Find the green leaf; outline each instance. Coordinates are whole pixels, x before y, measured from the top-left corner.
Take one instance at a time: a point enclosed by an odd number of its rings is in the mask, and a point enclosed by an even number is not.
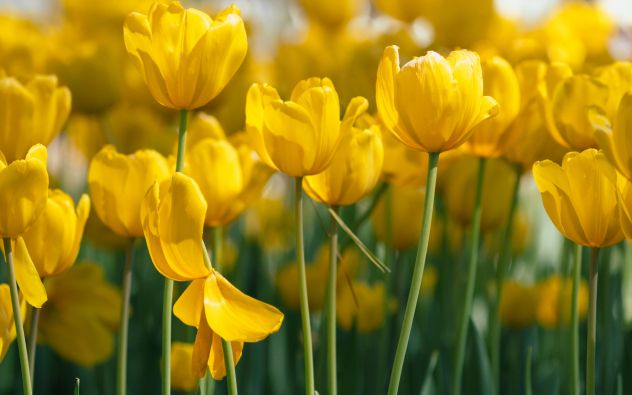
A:
[[[436,393],[436,386],[434,382],[433,375],[438,361],[439,353],[436,349],[431,355],[429,364],[426,373],[423,384],[421,388],[420,395],[430,395]]]

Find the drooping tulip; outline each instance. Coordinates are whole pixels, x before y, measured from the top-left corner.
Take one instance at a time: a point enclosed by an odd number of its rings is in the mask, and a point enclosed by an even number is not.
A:
[[[262,160],[271,167],[294,177],[299,177],[321,173],[331,162],[342,135],[348,133],[358,113],[345,114],[344,122],[340,123],[340,109],[338,95],[332,82],[327,78],[311,78],[299,82],[293,90],[289,101],[283,101],[275,89],[267,84],[253,84],[248,91],[246,106],[246,126],[253,145]],[[350,110],[359,111],[359,106],[349,106]]]
[[[124,37],[127,50],[135,59],[155,100],[165,107],[190,110],[202,107],[218,95],[235,73],[243,61],[247,50],[247,40],[244,24],[237,7],[230,6],[213,18],[203,12],[193,8],[185,9],[176,0],[167,4],[156,1],[151,7],[147,15],[134,12],[127,17],[124,28]]]
[[[397,46],[390,46],[385,49],[378,68],[376,101],[380,117],[386,126],[400,141],[414,149],[427,152],[441,152],[459,147],[470,137],[476,125],[496,114],[498,106],[494,99],[483,94],[483,77],[478,54],[465,50],[452,51],[446,59],[432,50],[424,56],[413,59],[400,68],[398,50]]]
[[[303,187],[306,193],[315,200],[331,206],[349,205],[357,202],[371,192],[379,180],[381,174],[384,152],[380,131],[378,125],[371,125],[365,128],[353,126],[343,134],[338,148],[330,165],[321,173],[305,177],[303,183]],[[349,105],[345,115],[360,113],[368,109],[368,102],[363,98],[355,98]],[[355,111],[350,109],[351,106],[357,106],[361,109]]]
[[[113,231],[120,236],[129,237],[143,237],[143,231],[140,215],[141,204],[146,193],[153,183],[165,180],[170,175],[170,167],[167,160],[157,152],[150,150],[140,150],[131,155],[119,154],[113,146],[109,145],[102,148],[98,154],[92,159],[88,174],[88,179],[90,194],[94,208],[100,219]]]

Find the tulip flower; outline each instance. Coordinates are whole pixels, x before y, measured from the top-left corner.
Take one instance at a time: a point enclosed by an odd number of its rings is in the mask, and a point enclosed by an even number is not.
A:
[[[524,285],[514,280],[508,280],[503,285],[504,290],[500,302],[500,315],[503,325],[508,327],[520,329],[532,325],[535,320],[535,311],[536,307],[535,302],[537,300],[535,291],[532,286]]]
[[[341,327],[347,330],[351,330],[355,321],[355,326],[360,333],[369,333],[379,328],[383,325],[386,314],[385,309],[390,307],[393,303],[385,303],[385,299],[389,297],[386,293],[385,288],[383,283],[377,283],[370,285],[363,282],[355,281],[349,286],[345,285],[338,295],[338,302],[337,318]]]
[[[217,96],[235,73],[243,61],[247,50],[247,42],[245,29],[238,7],[230,6],[213,18],[201,11],[194,9],[184,9],[177,0],[167,4],[159,2],[152,4],[147,15],[134,12],[125,19],[124,36],[126,49],[134,58],[143,75],[152,95],[157,102],[168,108],[192,110],[203,106]]]
[[[186,392],[191,392],[195,390],[198,384],[198,378],[193,374],[192,367],[193,345],[192,343],[175,342],[172,344],[171,355],[171,388],[174,390]]]
[[[498,110],[496,100],[483,94],[483,77],[479,57],[475,53],[464,50],[454,51],[446,58],[432,51],[421,57],[415,58],[400,68],[398,50],[396,46],[386,47],[378,69],[376,101],[380,116],[385,125],[398,139],[411,148],[427,152],[441,152],[456,148],[465,142],[472,134],[475,126],[496,114]]]
[[[535,309],[535,316],[539,324],[546,328],[556,328],[569,322],[571,315],[571,300],[572,285],[570,280],[561,278],[559,275],[553,275],[539,282],[534,288],[537,298],[537,302],[533,306]],[[588,287],[585,281],[581,281],[579,285],[578,296],[578,318],[582,319],[586,318],[588,307]]]
[[[90,209],[90,200],[88,196],[83,194],[76,207],[71,197],[59,189],[49,190],[45,209],[35,222],[22,236],[27,247],[28,253],[41,277],[48,277],[60,274],[68,269],[73,265],[78,254],[84,228]]]
[[[37,75],[24,84],[12,77],[8,77],[0,69],[0,150],[4,154],[5,162],[9,163],[25,157],[30,148],[36,144],[48,145],[59,132],[66,120],[70,111],[71,101],[70,91],[66,88],[58,86],[56,77],[52,76]]]
[[[95,210],[101,220],[112,230],[119,235],[127,237],[143,237],[143,231],[140,216],[141,204],[146,192],[154,182],[160,182],[168,178],[170,171],[170,167],[167,160],[163,156],[152,150],[141,150],[131,155],[119,154],[113,146],[109,145],[102,148],[100,152],[92,159],[88,175],[90,193]]]
[[[337,206],[354,204],[371,192],[377,183],[381,174],[384,151],[381,139],[381,133],[377,125],[373,125],[366,128],[361,128],[353,126],[343,134],[338,148],[330,165],[321,173],[305,177],[303,181],[303,187],[307,194],[315,200],[331,206]],[[346,114],[354,113],[349,107],[358,105],[362,108],[358,112],[365,111],[369,103],[363,98],[356,98],[349,105]]]
[[[189,174],[199,186],[208,204],[205,223],[209,227],[221,227],[231,222],[256,199],[261,196],[263,189],[271,174],[268,167],[253,158],[253,151],[246,142],[244,134],[235,134],[228,140],[218,123],[217,136],[203,138],[191,144],[191,139],[197,139],[196,135],[205,132],[198,132],[201,123],[216,123],[207,116],[200,113],[196,117],[196,122],[192,122],[188,137],[189,141],[185,170],[185,174]]]
[[[266,84],[253,84],[248,91],[246,106],[246,126],[253,145],[262,160],[271,167],[294,177],[301,177],[320,173],[331,163],[341,137],[349,132],[356,118],[360,113],[361,107],[357,101],[347,109],[353,112],[345,114],[342,124],[340,120],[340,109],[338,95],[331,81],[327,78],[312,78],[299,82],[293,90],[289,101],[283,101],[274,88]]]
[[[150,255],[157,270],[167,278],[177,281],[193,281],[174,305],[174,314],[186,324],[198,328],[193,354],[194,363],[193,370],[200,378],[208,366],[214,378],[219,379],[225,375],[221,338],[231,343],[234,363],[239,360],[244,342],[257,342],[279,330],[284,315],[273,307],[243,294],[208,264],[202,237],[207,204],[200,189],[193,179],[179,172],[169,179],[153,185],[147,193],[141,208],[141,220]]]
[[[53,350],[64,358],[86,368],[92,367],[109,359],[113,352],[115,341],[114,336],[119,325],[121,302],[121,294],[119,289],[108,283],[101,267],[94,263],[85,262],[75,265],[69,270],[61,275],[48,279],[45,285],[51,300],[41,309],[39,322],[40,342],[49,345]]]
[[[397,19],[406,23],[411,23],[417,18],[428,14],[433,4],[434,0],[376,0],[375,3],[377,8],[381,11],[396,19]]]

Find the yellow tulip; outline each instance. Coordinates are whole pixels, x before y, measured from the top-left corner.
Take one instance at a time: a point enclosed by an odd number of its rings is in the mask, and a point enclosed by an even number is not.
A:
[[[218,272],[207,266],[202,238],[207,204],[200,189],[193,179],[183,173],[175,173],[171,178],[153,185],[147,193],[141,207],[141,216],[144,233],[150,255],[157,270],[166,277],[176,281],[192,281],[174,305],[174,314],[184,323],[198,328],[194,350],[194,371],[199,376],[203,371],[200,367],[200,363],[208,365],[214,377],[219,378],[225,374],[220,337],[233,345],[235,362],[240,358],[242,342],[255,342],[263,339],[280,328],[284,315],[274,307],[243,294]]]
[[[536,310],[536,319],[541,326],[548,328],[553,328],[570,322],[572,299],[572,279],[562,279],[559,275],[553,275],[541,281],[536,285],[534,290],[537,294],[536,305],[534,306]],[[582,280],[579,285],[578,294],[578,317],[583,320],[586,317],[588,308],[588,287],[586,282]]]
[[[321,173],[305,177],[303,181],[303,187],[306,193],[313,199],[328,205],[335,206],[354,204],[371,192],[379,180],[381,174],[384,152],[380,129],[376,124],[365,128],[361,128],[353,126],[342,137],[338,148],[330,165]],[[368,103],[364,98],[362,108],[366,110]]]
[[[24,85],[14,78],[5,76],[0,69],[0,149],[8,163],[23,158],[31,147],[36,144],[48,145],[59,132],[66,120],[70,111],[71,99],[70,91],[64,87],[58,87],[56,77],[50,76],[36,75]]]
[[[171,346],[171,389],[178,391],[191,392],[195,390],[198,384],[198,378],[193,374],[192,367],[193,344],[180,342],[173,342]]]
[[[560,166],[548,160],[535,163],[533,167],[533,175],[538,188],[542,196],[544,207],[550,219],[562,235],[580,245],[591,247],[608,247],[621,241],[624,237],[619,224],[619,206],[617,192],[616,172],[603,153],[594,149],[588,149],[581,153],[573,152],[566,154]]]
[[[56,189],[49,191],[45,209],[33,225],[22,235],[30,256],[41,278],[59,274],[67,270],[75,261],[78,254],[84,228],[90,209],[90,198],[84,194],[77,205],[76,210],[72,198],[61,190]]]
[[[492,35],[496,32],[487,33],[496,16],[493,0],[453,0],[447,1],[435,0],[428,14],[428,18],[433,27],[435,38],[435,45],[451,48],[458,47],[470,47],[475,43],[484,38],[486,34]]]
[[[148,150],[142,150],[130,155],[119,154],[113,146],[109,145],[103,148],[92,160],[89,168],[88,179],[90,194],[96,212],[101,220],[113,231],[120,236],[129,237],[143,237],[143,231],[140,215],[140,207],[146,192],[154,182],[159,182],[167,179],[170,173],[170,166],[163,156],[154,151]]]
[[[44,48],[47,41],[41,28],[35,21],[23,14],[3,12],[0,16],[0,69],[4,69],[9,75],[15,76],[20,79],[29,78],[35,73],[43,70],[46,57],[46,52]]]
[[[427,15],[433,6],[434,0],[375,0],[375,4],[379,10],[398,20],[408,23],[410,23],[420,16]]]
[[[632,63],[628,62],[615,62],[606,66],[597,69],[594,76],[600,82],[604,84],[608,87],[608,97],[606,102],[602,108],[603,111],[609,119],[614,120],[617,115],[617,111],[624,95],[629,92],[632,86]]]
[[[554,136],[560,144],[575,150],[583,150],[596,147],[597,143],[594,137],[594,129],[588,117],[590,107],[605,108],[609,93],[608,87],[596,79],[586,75],[571,76],[563,81],[555,91],[552,101],[552,107],[553,115],[558,134]]]
[[[611,126],[609,120],[603,115],[593,112],[590,113],[592,124],[596,128],[595,135],[596,139],[608,160],[614,165],[619,172],[629,180],[632,180],[632,93],[626,93],[621,100],[616,116]]]
[[[463,155],[445,168],[444,180],[449,180],[444,184],[443,196],[446,210],[450,218],[463,227],[467,227],[471,224],[474,208],[474,197],[476,190],[477,163],[479,159],[469,155]],[[517,175],[513,168],[505,161],[500,159],[488,160],[487,169],[483,183],[481,230],[484,232],[496,229],[505,223],[509,214],[512,193],[516,180]]]
[[[199,186],[208,204],[205,222],[207,226],[216,227],[224,226],[233,220],[255,200],[260,197],[264,187],[271,174],[267,166],[253,159],[253,150],[245,143],[243,133],[233,135],[230,140],[226,138],[223,131],[215,119],[200,113],[196,117],[197,122],[192,122],[190,131],[193,138],[198,139],[196,135],[209,132],[199,131],[199,127],[206,128],[211,132],[217,133],[217,136],[202,138],[189,144],[186,159],[185,173],[191,176]],[[211,123],[204,127],[203,123]]]
[[[338,95],[331,81],[327,78],[311,78],[299,82],[293,90],[289,101],[283,101],[275,89],[267,84],[253,84],[248,91],[246,106],[246,126],[253,145],[262,160],[271,167],[294,177],[300,177],[320,173],[331,163],[341,137],[347,133],[362,109],[363,99],[355,99],[348,105],[343,122],[340,121],[340,109]]]
[[[100,266],[94,263],[79,263],[61,275],[46,280],[46,289],[50,298],[48,302],[42,309],[40,315],[38,341],[47,344],[62,357],[84,367],[91,367],[109,359],[114,350],[114,337],[119,325],[120,315],[121,297],[119,289],[108,283]]]
[[[536,289],[513,280],[506,280],[503,285],[503,291],[500,303],[500,317],[503,325],[507,327],[520,329],[532,325],[535,320],[536,312],[536,304],[538,299]]]
[[[245,236],[251,240],[256,240],[266,251],[275,250],[286,250],[290,244],[291,237],[292,237],[293,218],[284,201],[274,198],[264,197],[253,204],[247,212],[245,216]]]
[[[499,57],[493,57],[482,63],[484,86],[484,93],[494,98],[499,103],[499,111],[497,116],[476,126],[471,136],[464,146],[470,152],[476,156],[490,158],[501,156],[502,152],[500,142],[510,125],[519,113],[521,106],[521,94],[518,79],[511,65],[505,60]]]
[[[471,135],[475,126],[497,113],[498,107],[494,99],[483,95],[483,77],[478,54],[464,50],[453,51],[447,58],[431,51],[424,56],[415,58],[407,63],[400,69],[398,47],[390,46],[385,49],[378,68],[376,91],[376,101],[380,117],[386,126],[398,139],[411,148],[427,152],[440,152],[456,148],[465,142]]]
[[[343,26],[356,16],[363,6],[365,6],[366,0],[342,0],[344,1],[328,0],[324,1],[320,0],[301,0],[300,3],[310,19],[318,22],[333,29]]]
[[[383,283],[376,283],[372,285],[357,281],[353,281],[351,285],[352,289],[346,283],[337,294],[337,306],[336,313],[337,321],[342,328],[349,330],[353,327],[354,322],[357,330],[361,333],[369,333],[381,327],[384,322],[386,305],[385,300],[387,297]]]
[[[13,317],[13,313],[10,290],[9,286],[6,284],[0,284],[0,362],[3,360],[10,346],[16,337],[16,329]],[[21,317],[24,317],[26,312],[26,306],[22,300],[21,307]]]
[[[184,9],[176,0],[167,4],[158,2],[152,5],[147,15],[134,12],[125,19],[124,36],[126,49],[135,59],[155,100],[165,107],[191,110],[203,106],[217,96],[235,73],[243,61],[247,50],[247,39],[244,24],[237,7],[230,6],[213,18],[201,11],[194,9]]]

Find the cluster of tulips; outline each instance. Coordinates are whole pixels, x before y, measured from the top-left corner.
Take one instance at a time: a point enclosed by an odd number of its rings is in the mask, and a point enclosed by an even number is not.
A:
[[[249,54],[250,27],[235,4],[213,14],[172,1],[118,3],[65,0],[63,27],[49,31],[18,17],[0,16],[0,233],[3,262],[0,278],[0,393],[57,393],[72,389],[87,393],[227,392],[291,394],[416,393],[626,393],[632,386],[623,376],[632,355],[626,323],[632,322],[632,250],[625,240],[632,240],[632,63],[613,60],[607,44],[617,33],[615,24],[598,6],[570,1],[541,24],[525,29],[498,15],[491,0],[375,1],[385,32],[355,31],[354,23],[369,5],[359,0],[300,2],[308,26],[301,41],[281,43],[275,60],[266,66]],[[561,257],[533,252],[537,233],[554,240],[551,223],[563,237],[545,247],[560,246]],[[434,28],[433,49],[418,57],[423,41],[416,32],[421,16]],[[543,260],[555,261],[539,272]]]

